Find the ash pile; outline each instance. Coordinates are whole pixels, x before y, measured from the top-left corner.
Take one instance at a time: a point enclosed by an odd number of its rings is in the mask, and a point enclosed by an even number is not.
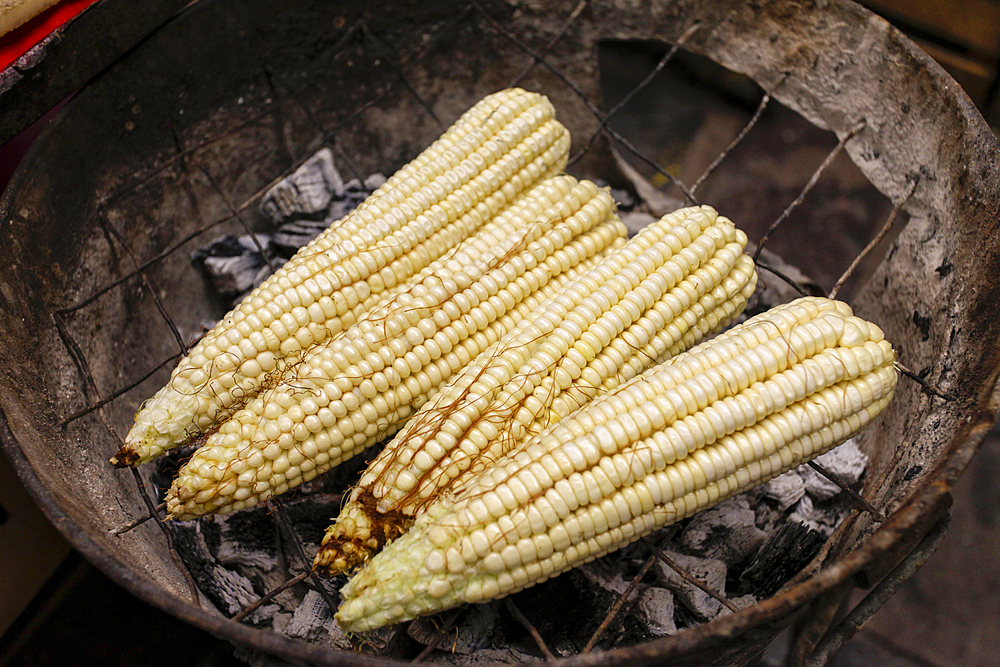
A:
[[[265,505],[226,516],[211,516],[188,522],[170,522],[175,547],[205,599],[205,607],[298,640],[377,655],[444,663],[515,662],[578,654],[586,648],[607,649],[655,639],[742,609],[770,596],[812,560],[853,505],[841,487],[805,465],[616,552],[504,599],[465,607],[360,635],[348,636],[337,626],[331,609],[346,578],[323,579],[307,573],[325,531],[372,454],[367,453]],[[235,304],[323,230],[355,208],[386,180],[380,173],[344,182],[328,149],[323,149],[264,195],[260,209],[273,223],[273,231],[220,237],[194,253],[192,259],[221,300]],[[849,487],[858,487],[868,459],[852,439],[815,461]],[[759,311],[794,298],[787,285],[762,281],[747,311]],[[153,477],[162,499],[187,451],[182,449],[160,459]],[[642,205],[627,192],[615,193],[624,213]],[[279,664],[262,655],[243,653],[238,656],[255,665]],[[783,265],[783,271],[809,286],[813,284],[793,267]],[[283,589],[247,614],[246,609],[277,589]],[[777,256],[766,257],[772,265],[782,263]]]

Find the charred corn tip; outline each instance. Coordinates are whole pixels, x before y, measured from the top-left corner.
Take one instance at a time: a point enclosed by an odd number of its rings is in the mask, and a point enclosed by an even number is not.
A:
[[[680,353],[708,334],[723,328],[742,311],[757,282],[752,260],[744,252],[748,238],[732,222],[707,206],[682,209],[651,225],[565,288],[530,319],[521,323],[498,348],[469,365],[414,417],[370,465],[357,487],[372,501],[362,506],[356,494],[350,498],[333,526],[329,527],[321,555],[325,562],[356,564],[335,555],[342,543],[356,555],[358,542],[367,550],[380,548],[386,541],[378,528],[390,515],[394,524],[400,516],[415,517],[436,497],[462,484],[499,456],[597,396],[634,377],[656,361]]]
[[[335,618],[349,631],[361,631],[461,604],[502,597],[616,549],[660,527],[683,518],[805,462],[854,435],[886,408],[896,386],[895,354],[878,327],[852,315],[846,304],[819,298],[805,298],[763,314],[648,371],[554,425],[503,458],[454,496],[433,504],[408,532],[365,565],[342,590],[344,601]]]
[[[507,206],[518,195],[546,177],[559,173],[567,162],[570,135],[554,118],[554,110],[546,97],[514,88],[491,95],[463,115],[441,138],[393,176],[350,215],[331,226],[251,294],[198,343],[178,365],[166,386],[141,408],[119,454],[112,461],[117,465],[132,465],[149,460],[212,429],[247,403],[270,379],[298,361],[304,350],[349,328],[391,288],[406,282]]]

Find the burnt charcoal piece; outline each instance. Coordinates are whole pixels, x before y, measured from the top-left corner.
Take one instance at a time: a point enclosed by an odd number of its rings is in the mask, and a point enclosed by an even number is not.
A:
[[[500,601],[492,601],[487,603],[469,605],[458,617],[454,626],[447,631],[448,638],[442,641],[440,633],[442,614],[418,618],[406,625],[406,633],[416,641],[426,646],[436,641],[439,650],[447,651],[455,655],[470,655],[487,646],[495,632],[495,625],[504,603]]]
[[[224,538],[237,544],[242,550],[263,552],[273,557],[277,555],[277,546],[275,529],[273,519],[267,516],[268,510],[264,507],[257,507],[225,516],[223,520],[224,524],[223,533]]]
[[[767,540],[767,535],[755,525],[755,515],[745,495],[740,495],[694,516],[684,529],[680,536],[680,543],[700,555],[720,560],[731,566],[745,561],[755,553]]]
[[[866,454],[859,449],[856,438],[852,438],[843,444],[816,458],[816,463],[829,472],[837,476],[849,486],[857,483],[864,472],[868,458]],[[802,466],[799,472],[805,483],[805,491],[816,500],[827,500],[842,492],[839,486],[809,466]]]
[[[544,583],[527,589],[510,597],[537,630],[552,652],[558,655],[576,654],[584,647],[618,596],[606,590],[586,576],[577,568]],[[504,607],[496,624],[500,641],[493,646],[507,646],[536,655],[540,655],[538,647],[527,630]]]
[[[806,468],[803,466],[798,469],[789,471],[770,480],[762,487],[764,496],[775,501],[779,510],[784,511],[796,504],[805,494],[805,481],[799,472]]]
[[[173,480],[181,467],[198,447],[198,444],[184,445],[173,450],[167,452],[153,462],[153,468],[150,474],[150,481],[155,491],[156,503],[163,503]]]
[[[270,237],[262,234],[237,236],[227,235],[214,240],[211,244],[192,253],[192,263],[202,269],[211,286],[219,296],[230,298],[247,291],[259,284],[271,273],[266,259],[261,253],[262,248],[270,260],[277,257],[275,246]]]
[[[781,526],[772,538],[758,552],[756,556],[739,575],[739,593],[744,594],[752,594],[760,598],[772,595],[789,579],[803,568],[815,555],[826,539],[823,534],[801,523],[791,521]]]
[[[633,614],[642,624],[646,633],[651,637],[659,637],[676,634],[677,628],[674,618],[675,612],[674,594],[665,588],[652,587],[645,591],[639,599]]]
[[[286,221],[305,217],[324,218],[331,200],[342,198],[345,192],[345,185],[334,164],[332,151],[325,147],[304,163],[293,173],[266,192],[261,201],[260,208],[262,212],[276,223],[280,224]]]
[[[836,527],[848,512],[851,506],[845,502],[840,502],[836,499],[825,503],[817,503],[808,495],[801,499],[789,516],[787,521],[802,523],[828,537],[833,533]]]
[[[672,567],[658,559],[655,565],[657,579],[675,594],[680,604],[702,620],[708,620],[715,617],[723,606],[717,599],[686,580]],[[700,558],[666,550],[665,552],[676,565],[710,589],[725,597],[727,565],[719,560]]]
[[[340,497],[336,495],[320,494],[305,496],[300,494],[293,497],[284,496],[279,499],[290,523],[295,527],[296,535],[304,542],[319,545],[322,540],[325,530],[330,524],[340,505]]]
[[[263,592],[255,589],[254,584],[246,577],[217,563],[211,555],[203,538],[201,522],[174,522],[171,531],[174,546],[199,589],[221,611],[228,616],[238,613],[241,609],[257,600]],[[254,624],[266,623],[280,608],[274,604],[266,604],[248,616],[246,620]]]

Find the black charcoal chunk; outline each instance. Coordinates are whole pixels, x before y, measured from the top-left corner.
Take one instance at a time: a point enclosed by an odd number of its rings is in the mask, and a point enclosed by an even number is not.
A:
[[[315,641],[322,635],[327,633],[326,625],[333,621],[333,616],[327,604],[320,593],[316,591],[309,591],[298,605],[290,621],[284,630],[284,634],[291,637]]]
[[[713,508],[700,512],[692,518],[680,535],[680,543],[695,552],[706,557],[720,560],[731,566],[744,561],[765,543],[767,535],[755,525],[755,514],[750,508],[748,499],[741,495],[719,504]]]
[[[789,516],[788,521],[801,523],[821,533],[828,538],[850,509],[850,504],[836,500],[824,503],[817,503],[808,495],[801,499]]]
[[[278,183],[265,193],[260,204],[261,211],[274,222],[279,224],[288,220],[306,217],[325,217],[325,213],[332,199],[344,197],[345,185],[334,164],[332,151],[325,147],[304,163],[292,174]]]
[[[799,473],[801,469],[789,471],[770,480],[763,487],[763,495],[775,501],[779,510],[784,511],[796,504],[805,494],[805,482]]]
[[[816,462],[826,470],[836,475],[849,486],[858,482],[864,472],[868,459],[867,455],[858,448],[857,440],[852,438],[834,449],[816,458]],[[809,466],[804,466],[799,470],[804,481],[805,491],[816,500],[828,500],[841,492],[841,488],[836,484]]]
[[[634,615],[639,618],[645,628],[651,636],[658,637],[676,634],[677,628],[674,618],[675,612],[674,595],[669,589],[658,587],[650,587],[642,593],[634,610]]]
[[[548,644],[550,649],[557,655],[575,655],[584,647],[607,612],[618,598],[617,594],[607,591],[587,577],[579,567],[550,580],[515,594],[510,597]],[[512,646],[518,650],[538,654],[537,646],[527,631],[505,608],[498,623],[499,637],[503,640],[493,645]],[[614,638],[609,636],[606,640],[610,644]]]
[[[218,609],[228,616],[233,616],[245,607],[258,600],[262,593],[256,590],[250,579],[219,564],[212,557],[202,535],[202,527],[200,522],[174,522],[172,535],[177,551],[200,591],[206,595]],[[254,611],[244,620],[253,624],[260,624],[268,622],[272,615],[281,609],[275,604],[267,604]]]
[[[742,594],[753,594],[759,597],[766,597],[772,595],[787,581],[804,567],[816,554],[826,539],[822,533],[798,522],[788,522],[779,527],[775,534],[758,552],[748,566],[744,568],[740,576],[740,587],[738,592]]]
[[[697,586],[688,582],[677,570],[658,559],[655,566],[658,580],[675,594],[681,604],[702,619],[710,619],[715,617],[723,606],[720,602]],[[726,564],[720,560],[701,558],[666,550],[666,555],[681,569],[718,594],[724,596],[727,570]]]
[[[261,249],[273,260],[277,255],[276,249],[270,237],[262,234],[238,236],[228,235],[219,238],[192,254],[192,262],[202,269],[213,289],[221,296],[230,298],[243,293],[260,284],[271,273]]]
[[[383,185],[388,180],[382,173],[375,173],[370,175],[364,180],[363,187],[366,192],[369,193],[373,192]]]
[[[416,641],[426,646],[438,640],[438,646],[458,655],[469,655],[486,646],[494,631],[499,614],[497,605],[502,604],[498,600],[490,603],[471,605],[455,627],[449,631],[449,639],[444,642],[440,642],[440,622],[438,617],[425,617],[416,619],[407,625],[407,634]]]
[[[604,590],[617,596],[623,594],[630,582],[625,580],[620,572],[610,572],[605,568],[586,565],[580,568],[584,576],[592,583]]]
[[[464,665],[477,664],[491,665],[502,664],[534,663],[538,660],[536,656],[520,651],[513,647],[497,648],[490,647],[481,649],[471,654],[461,654],[443,650],[436,651],[424,659],[423,663]]]

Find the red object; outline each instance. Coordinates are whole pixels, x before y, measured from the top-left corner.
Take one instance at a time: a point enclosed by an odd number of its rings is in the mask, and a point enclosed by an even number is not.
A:
[[[14,30],[0,37],[0,69],[5,69],[55,30],[78,15],[97,0],[63,0]]]

